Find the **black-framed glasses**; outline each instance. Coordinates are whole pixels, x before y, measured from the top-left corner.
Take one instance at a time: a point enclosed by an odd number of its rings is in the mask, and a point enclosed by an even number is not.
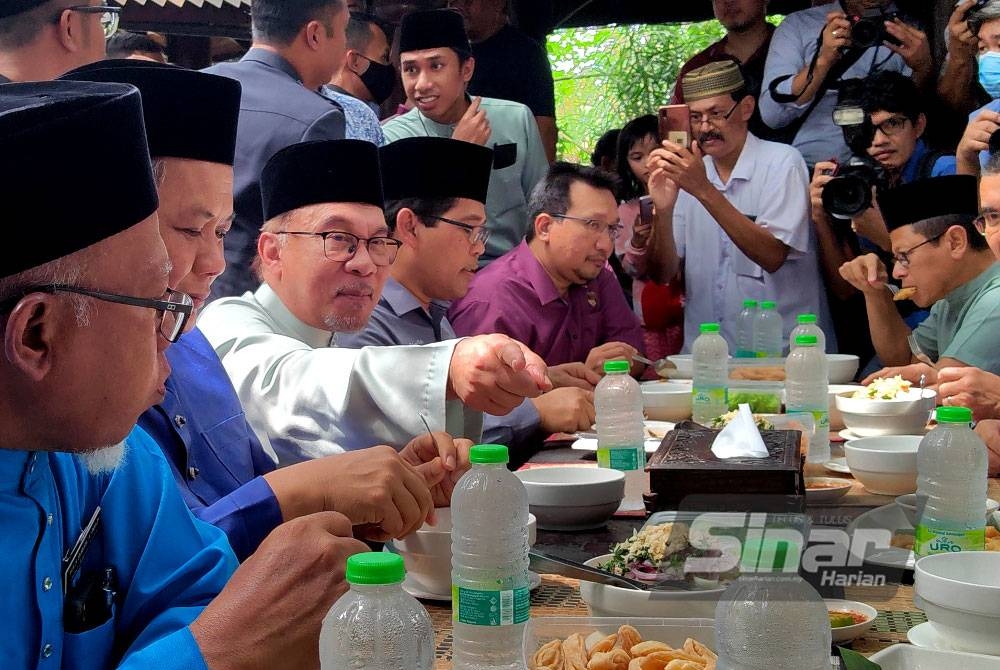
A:
[[[992,209],[983,209],[974,220],[973,223],[976,229],[980,234],[985,235],[987,229],[993,229],[1000,225],[1000,211]]]
[[[885,136],[890,137],[895,136],[900,133],[910,120],[906,116],[893,116],[878,124],[873,124],[873,131],[881,131]]]
[[[300,231],[280,231],[279,234],[318,237],[323,238],[324,254],[329,260],[337,262],[347,262],[354,257],[361,242],[364,242],[372,262],[377,266],[387,266],[393,263],[402,243],[398,240],[387,236],[377,236],[369,238],[362,238],[347,232],[339,231],[316,232]]]
[[[584,225],[588,230],[597,235],[606,234],[613,240],[618,238],[623,229],[622,224],[617,222],[610,224],[594,219],[583,218],[560,213],[551,213],[550,217],[570,220],[578,222]]]
[[[474,246],[481,243],[485,245],[491,234],[491,230],[484,225],[477,226],[444,217],[425,214],[417,212],[417,215],[422,218],[437,220],[465,230],[468,234],[470,244]]]
[[[917,249],[923,246],[936,241],[942,237],[947,231],[946,230],[904,251],[893,254],[893,261],[904,268],[909,268],[910,264],[910,255]]]
[[[71,11],[88,14],[99,14],[99,19],[101,24],[105,39],[108,39],[117,32],[119,25],[122,7],[109,5],[78,5],[62,8],[54,18],[53,23],[58,23],[64,11]]]
[[[729,119],[737,107],[741,103],[737,100],[727,112],[723,112],[715,110],[710,111],[704,114],[696,112],[690,113],[689,118],[693,127],[699,126],[706,121],[713,126],[717,126],[722,122]]]
[[[73,293],[108,302],[152,309],[158,312],[157,330],[168,342],[175,343],[183,332],[194,307],[191,297],[186,294],[168,288],[161,299],[153,299],[103,292],[65,284],[51,284],[39,286],[29,287],[16,296],[0,303],[0,312],[6,313],[25,297],[33,293]]]

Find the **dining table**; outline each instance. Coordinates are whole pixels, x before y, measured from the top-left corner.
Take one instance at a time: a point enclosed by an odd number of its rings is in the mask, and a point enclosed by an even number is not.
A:
[[[886,586],[846,586],[836,591],[833,597],[868,603],[878,611],[874,624],[868,631],[844,646],[867,656],[894,644],[907,642],[907,632],[928,619],[913,603],[912,571],[900,570],[901,580]],[[645,513],[630,512],[612,517],[603,527],[589,531],[565,532],[538,530],[534,549],[559,557],[580,562],[608,552],[610,546],[625,539],[645,521]],[[820,505],[807,504],[807,513],[814,524],[830,527],[845,527],[863,512],[894,503],[894,497],[870,493],[848,474],[826,472],[822,466],[806,464],[805,476],[835,476],[854,481],[851,489],[838,500]],[[577,579],[551,574],[541,574],[541,584],[531,592],[530,617],[557,616],[591,616],[587,605],[581,598]],[[557,435],[519,468],[524,469],[565,465],[596,467],[596,453],[572,448],[573,437]],[[449,670],[451,666],[452,634],[451,602],[424,600],[424,604],[434,624],[436,652],[435,670]],[[1000,501],[1000,478],[990,478],[987,496]],[[834,441],[832,447],[834,456],[842,452],[842,446]]]

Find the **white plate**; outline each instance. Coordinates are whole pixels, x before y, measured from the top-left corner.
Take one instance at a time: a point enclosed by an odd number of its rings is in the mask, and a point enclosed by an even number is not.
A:
[[[901,532],[912,533],[913,529],[903,510],[894,503],[873,509],[858,516],[847,525],[846,530],[849,534],[853,534],[856,530],[867,530],[882,529],[887,530],[894,535]],[[866,546],[865,561],[877,565],[900,569],[914,569],[915,559],[913,551],[900,547],[877,548]]]
[[[572,449],[591,451],[597,451],[597,441],[596,432],[582,432],[576,433],[577,439],[571,446]],[[658,435],[664,435],[675,427],[673,422],[646,420],[643,425],[648,434],[654,433]],[[645,452],[649,454],[655,453],[662,441],[662,436],[658,437],[648,438],[644,441],[644,446]]]
[[[405,578],[401,588],[410,595],[419,599],[446,602],[451,602],[452,598],[452,594],[433,594],[422,591],[407,583]],[[529,571],[529,590],[534,592],[541,584],[541,576],[533,571]]]
[[[832,641],[836,643],[847,642],[855,639],[863,634],[873,626],[878,613],[876,609],[864,603],[855,601],[831,599],[825,599],[828,611],[852,611],[866,616],[867,620],[862,623],[832,629]]]
[[[597,452],[598,442],[596,438],[580,438],[571,444],[572,449]],[[661,443],[662,439],[648,439],[644,441],[644,449],[647,454],[655,453]]]
[[[872,655],[869,660],[878,663],[883,670],[940,670],[944,668],[960,666],[964,670],[1000,670],[1000,658],[970,653],[937,650],[906,644],[895,644]]]
[[[838,434],[840,437],[846,441],[850,441],[864,437],[855,433],[849,429],[845,428],[845,429],[839,431]]]
[[[823,464],[825,468],[830,471],[845,474],[850,474],[851,472],[849,467],[846,462],[846,457],[840,457],[838,458],[834,458]]]

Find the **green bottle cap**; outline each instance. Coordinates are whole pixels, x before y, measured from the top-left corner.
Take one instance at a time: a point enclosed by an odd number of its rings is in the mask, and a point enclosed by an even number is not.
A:
[[[776,302],[772,301],[762,301],[760,304],[762,310],[769,310],[776,309]]]
[[[488,464],[509,463],[509,458],[508,447],[503,445],[489,444],[480,444],[472,447],[470,451],[470,462],[474,464]]]
[[[815,324],[817,321],[817,316],[814,314],[810,314],[801,314],[797,316],[797,324]]]
[[[966,407],[954,406],[942,407],[936,408],[936,419],[938,423],[965,424],[971,423],[973,416],[972,410]]]
[[[699,329],[701,333],[717,333],[720,331],[720,327],[718,323],[701,323]]]
[[[818,343],[818,337],[813,334],[805,334],[803,335],[799,335],[795,337],[795,346],[816,346]]]
[[[630,369],[630,365],[628,361],[618,360],[614,360],[610,361],[605,361],[603,365],[603,369],[605,373],[627,373]]]
[[[748,299],[743,301],[743,307],[746,308],[755,308],[758,306],[758,302],[756,300]]]
[[[368,584],[373,585],[398,583],[403,581],[405,574],[404,562],[402,556],[393,553],[381,552],[366,552],[353,555],[347,558],[346,577],[347,581],[352,584]]]

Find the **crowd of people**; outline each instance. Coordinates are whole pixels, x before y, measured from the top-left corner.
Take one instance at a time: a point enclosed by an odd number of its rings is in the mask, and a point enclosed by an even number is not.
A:
[[[157,36],[113,40],[121,7],[80,0],[11,0],[0,5],[0,191],[17,234],[0,255],[0,505],[5,519],[0,552],[10,565],[0,656],[9,668],[317,668],[320,619],[345,589],[345,557],[433,522],[468,465],[471,444],[483,440],[511,445],[513,466],[529,457],[549,434],[591,429],[595,418],[593,392],[607,360],[629,360],[635,377],[651,372],[635,358],[688,350],[700,323],[716,321],[731,344],[743,299],[776,301],[787,337],[799,313],[816,313],[830,349],[859,353],[873,375],[899,374],[937,387],[942,404],[972,407],[995,471],[1000,470],[1000,353],[993,338],[1000,314],[1000,102],[1000,0],[959,3],[949,25],[949,57],[938,76],[924,33],[883,0],[842,0],[794,13],[775,29],[766,22],[767,0],[713,0],[714,12],[729,32],[682,69],[673,102],[687,104],[691,144],[661,137],[655,109],[601,138],[590,167],[553,160],[556,129],[551,80],[540,47],[510,24],[502,0],[455,0],[452,8],[410,12],[394,31],[341,0],[253,0],[253,45],[241,59],[196,71],[169,65]],[[971,116],[952,151],[925,140],[934,95]],[[379,115],[398,82],[408,103],[390,120]]]

